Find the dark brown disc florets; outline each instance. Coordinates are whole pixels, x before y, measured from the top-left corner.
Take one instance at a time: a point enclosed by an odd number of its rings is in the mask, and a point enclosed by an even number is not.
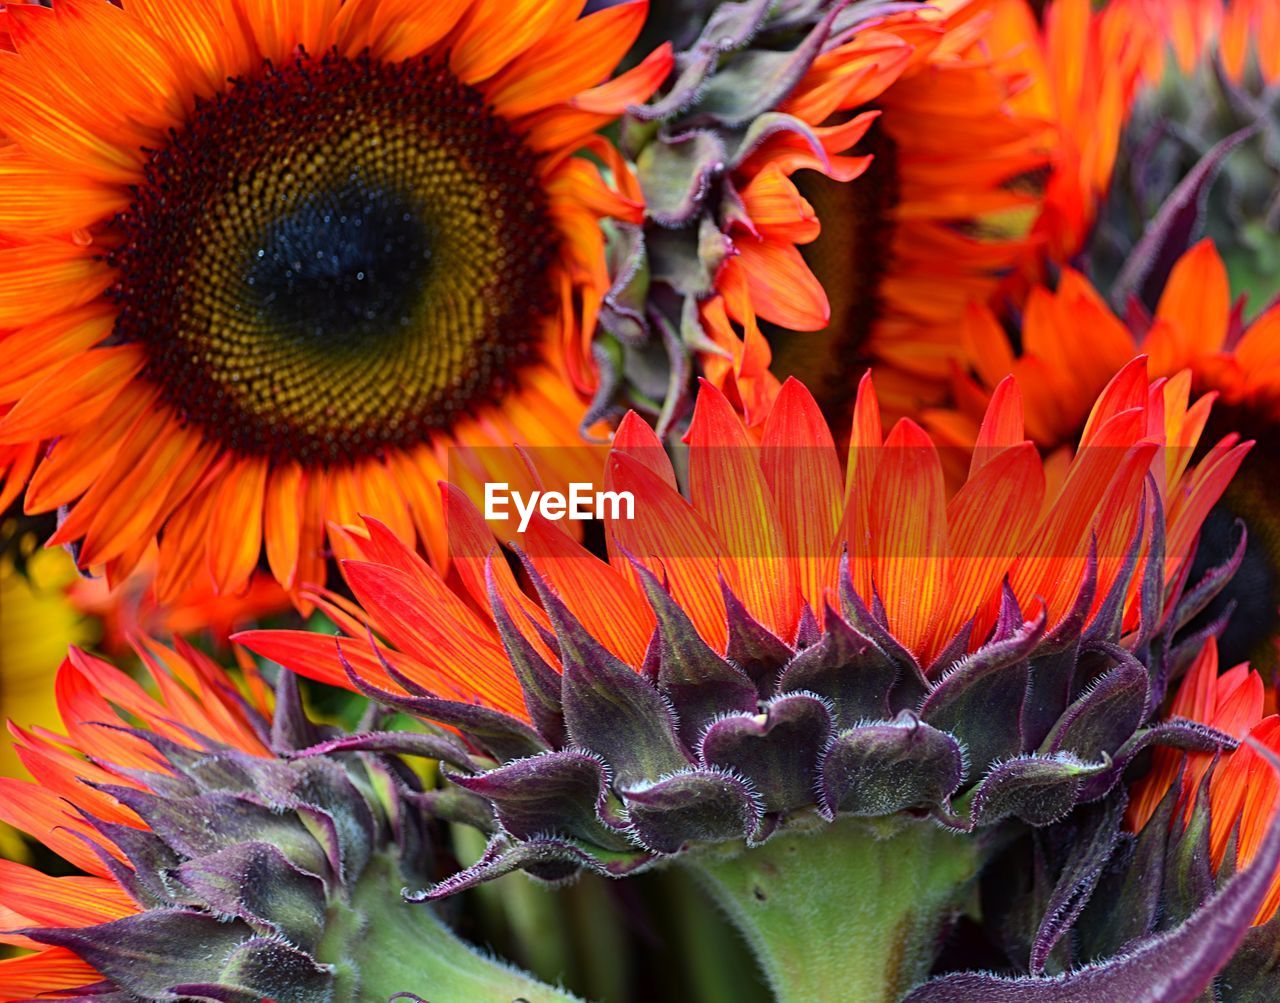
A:
[[[444,64],[425,56],[393,64],[329,53],[232,81],[215,99],[197,103],[185,127],[151,155],[132,205],[112,222],[118,244],[109,259],[120,275],[110,293],[119,305],[116,339],[143,344],[149,356],[145,374],[183,418],[238,452],[313,463],[351,461],[391,446],[412,446],[482,403],[500,398],[522,366],[536,357],[541,331],[557,302],[550,274],[559,246],[531,151],[475,89],[459,81]]]

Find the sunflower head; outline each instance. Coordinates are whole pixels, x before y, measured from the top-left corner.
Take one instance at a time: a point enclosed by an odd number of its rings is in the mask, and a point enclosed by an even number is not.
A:
[[[1012,261],[1025,225],[1010,226],[1005,216],[1035,201],[1013,181],[1044,164],[1035,136],[1042,128],[1010,107],[1020,76],[999,51],[993,56],[979,38],[996,5],[981,0],[917,9],[877,2],[852,4],[762,3],[702,5],[697,37],[677,59],[677,72],[655,100],[629,112],[623,137],[647,204],[644,227],[623,229],[614,241],[615,281],[602,307],[601,359],[618,378],[605,381],[592,414],[616,410],[620,397],[656,414],[660,432],[685,415],[692,395],[692,360],[758,426],[788,374],[806,380],[827,411],[846,423],[859,376],[875,360],[887,403],[900,413],[939,389],[948,369],[954,315],[966,298],[988,293],[998,271]]]
[[[8,942],[28,951],[0,962],[0,1000],[63,997],[156,1001],[189,998],[255,1003],[267,998],[302,1003],[346,1003],[404,992],[460,992],[452,998],[485,998],[483,980],[472,997],[448,981],[450,967],[494,968],[461,945],[430,911],[399,902],[396,891],[431,879],[430,800],[407,762],[378,752],[378,736],[343,736],[307,720],[294,679],[284,673],[272,697],[252,672],[245,689],[189,646],[170,650],[148,641],[138,652],[150,669],[158,700],[113,666],[73,649],[56,682],[66,735],[11,725],[17,753],[39,782],[5,779],[0,816],[86,873],[58,878],[6,861],[0,905]],[[423,735],[399,741],[430,757],[458,760],[456,742]],[[411,965],[399,960],[424,950],[440,961]]]
[[[1239,301],[1233,304],[1228,268],[1212,241],[1204,239],[1174,262],[1151,313],[1134,299],[1120,318],[1081,273],[1063,268],[1055,287],[1033,286],[1017,315],[1001,315],[989,307],[971,306],[966,317],[964,338],[970,369],[955,380],[956,410],[930,413],[928,423],[939,439],[969,448],[978,436],[984,408],[1002,379],[1012,375],[1025,387],[1025,418],[1029,434],[1045,452],[1064,461],[1074,439],[1088,422],[1089,402],[1115,377],[1143,351],[1148,374],[1169,379],[1168,388],[1182,397],[1192,392],[1215,395],[1214,411],[1196,410],[1196,426],[1208,429],[1208,441],[1238,435],[1255,441],[1255,448],[1204,524],[1195,565],[1196,574],[1225,561],[1239,543],[1238,525],[1242,523],[1248,534],[1240,571],[1198,621],[1197,628],[1221,619],[1234,608],[1220,638],[1225,657],[1234,662],[1250,659],[1259,670],[1269,672],[1277,665],[1280,599],[1280,548],[1270,489],[1280,427],[1280,383],[1277,379],[1280,308],[1272,307],[1247,324]]]
[[[1133,765],[1129,783],[1078,809],[1054,831],[1031,831],[1010,842],[988,866],[982,923],[1011,963],[1056,988],[1077,979],[1090,987],[1088,998],[1131,998],[1158,978],[1186,993],[1211,992],[1215,998],[1240,1003],[1266,1000],[1273,995],[1277,956],[1280,844],[1280,720],[1263,709],[1275,701],[1246,663],[1220,674],[1216,642],[1202,633],[1177,646],[1173,671],[1187,673],[1165,710],[1161,727],[1198,728],[1216,735],[1216,752],[1159,748]],[[979,982],[979,976],[951,976],[942,983]]]
[[[947,500],[940,457],[924,431],[904,419],[885,438],[870,381],[862,386],[845,474],[814,399],[794,380],[784,386],[757,448],[726,398],[705,385],[689,431],[687,499],[653,431],[633,416],[622,423],[608,463],[608,485],[635,494],[635,517],[608,520],[609,563],[593,557],[547,520],[535,521],[518,545],[529,593],[491,549],[485,525],[461,493],[447,488],[460,594],[374,522],[343,570],[358,604],[318,595],[350,639],[269,630],[238,635],[251,648],[301,672],[358,688],[388,704],[461,730],[478,754],[450,779],[474,805],[467,818],[492,814],[493,841],[478,865],[427,892],[437,897],[519,867],[557,878],[584,867],[616,875],[713,844],[748,849],[778,834],[853,816],[891,822],[926,815],[965,833],[1015,818],[1041,826],[1111,789],[1135,755],[1156,740],[1212,750],[1216,738],[1202,729],[1144,725],[1167,685],[1166,642],[1229,576],[1230,565],[1182,597],[1190,540],[1246,450],[1224,442],[1212,462],[1187,468],[1186,407],[1131,372],[1100,400],[1078,458],[1060,481],[1051,481],[1022,429],[1016,385],[1007,384],[989,412],[983,448],[963,489]]]
[[[237,453],[267,455],[279,462],[345,463],[395,447],[411,447],[454,422],[459,413],[502,398],[512,375],[536,360],[558,300],[552,270],[564,257],[541,178],[515,168],[532,155],[510,121],[494,112],[482,91],[461,81],[442,58],[428,54],[392,64],[363,53],[351,60],[333,50],[314,56],[302,51],[284,66],[266,65],[251,78],[240,78],[212,100],[197,99],[184,128],[147,159],[136,199],[107,226],[108,261],[118,277],[107,293],[117,306],[115,338],[144,348],[143,372],[180,416]]]
[[[50,8],[10,4],[3,13],[10,48],[0,68],[0,253],[7,278],[0,300],[0,465],[6,497],[23,490],[28,512],[70,508],[53,541],[81,543],[80,560],[121,579],[160,540],[159,592],[168,599],[202,577],[220,592],[241,592],[264,550],[273,574],[288,588],[324,580],[325,528],[369,511],[443,560],[442,523],[432,488],[448,447],[531,437],[542,445],[572,445],[594,375],[586,348],[607,280],[599,218],[640,219],[639,193],[619,155],[595,133],[630,103],[648,96],[671,62],[665,49],[633,71],[605,83],[639,31],[647,5],[631,2],[583,17],[581,0],[520,4],[459,0],[418,9],[397,0],[306,1],[283,9],[249,0],[210,4],[60,0]],[[108,95],[94,80],[125,80]]]
[[[1274,758],[1280,747],[1280,724],[1260,676],[1245,663],[1220,673],[1218,645],[1213,637],[1185,651],[1186,674],[1169,706],[1166,720],[1211,727],[1221,735],[1225,746],[1218,754],[1158,748],[1146,773],[1130,788],[1126,811],[1125,798],[1116,798],[1099,813],[1123,815],[1123,829],[1098,845],[1100,878],[1087,906],[1069,921],[1076,958],[1101,957],[1131,950],[1145,939],[1190,920],[1210,900],[1221,906],[1232,897],[1227,888],[1247,874],[1248,892],[1236,887],[1236,900],[1226,907],[1239,918],[1238,948],[1217,952],[1216,971],[1208,971],[1206,981],[1224,1001],[1266,1000],[1276,979],[1277,907],[1280,902],[1280,878],[1266,864],[1268,835],[1276,826],[1280,789]]]

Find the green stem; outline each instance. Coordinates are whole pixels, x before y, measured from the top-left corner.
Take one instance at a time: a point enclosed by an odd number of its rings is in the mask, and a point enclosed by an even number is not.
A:
[[[749,942],[779,1003],[890,1003],[928,975],[943,927],[958,911],[959,905],[981,864],[981,849],[974,838],[951,835],[928,821],[842,819],[813,831],[781,834],[760,847],[730,855],[711,851],[684,858]]]
[[[514,1003],[580,1003],[575,996],[542,982],[503,961],[485,955],[458,937],[438,916],[430,905],[405,903],[398,892],[403,882],[393,861],[384,854],[373,861],[362,874],[348,903],[331,904],[325,932],[317,952],[318,960],[335,965],[337,987],[333,998],[341,1003],[384,1003],[395,993],[408,992],[434,1003]]]

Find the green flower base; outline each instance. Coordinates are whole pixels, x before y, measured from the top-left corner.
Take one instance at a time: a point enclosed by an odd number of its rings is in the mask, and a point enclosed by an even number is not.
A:
[[[382,856],[369,864],[348,902],[330,906],[324,937],[316,954],[319,960],[336,966],[337,984],[334,1000],[343,1003],[384,1003],[397,993],[410,994],[433,1003],[510,1003],[518,1000],[527,1003],[582,1003],[576,996],[541,982],[516,967],[485,955],[458,937],[437,915],[432,905],[406,903],[399,894],[404,882],[392,859]]]
[[[700,879],[749,942],[779,1003],[888,1003],[899,998],[928,975],[945,925],[956,915],[983,862],[981,840],[948,833],[929,821],[905,819],[848,819],[778,836],[760,847],[729,853],[709,851],[687,856],[681,862]]]

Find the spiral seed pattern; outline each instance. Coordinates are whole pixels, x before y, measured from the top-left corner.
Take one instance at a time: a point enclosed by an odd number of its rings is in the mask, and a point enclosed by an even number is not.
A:
[[[314,464],[350,461],[419,442],[482,403],[502,398],[536,354],[542,330],[557,303],[551,273],[560,248],[529,149],[473,88],[457,80],[443,63],[424,56],[393,65],[329,53],[232,81],[216,99],[198,103],[185,128],[149,156],[145,182],[112,225],[118,242],[107,260],[118,270],[116,340],[144,344],[149,360],[144,372],[181,416],[233,450]]]

